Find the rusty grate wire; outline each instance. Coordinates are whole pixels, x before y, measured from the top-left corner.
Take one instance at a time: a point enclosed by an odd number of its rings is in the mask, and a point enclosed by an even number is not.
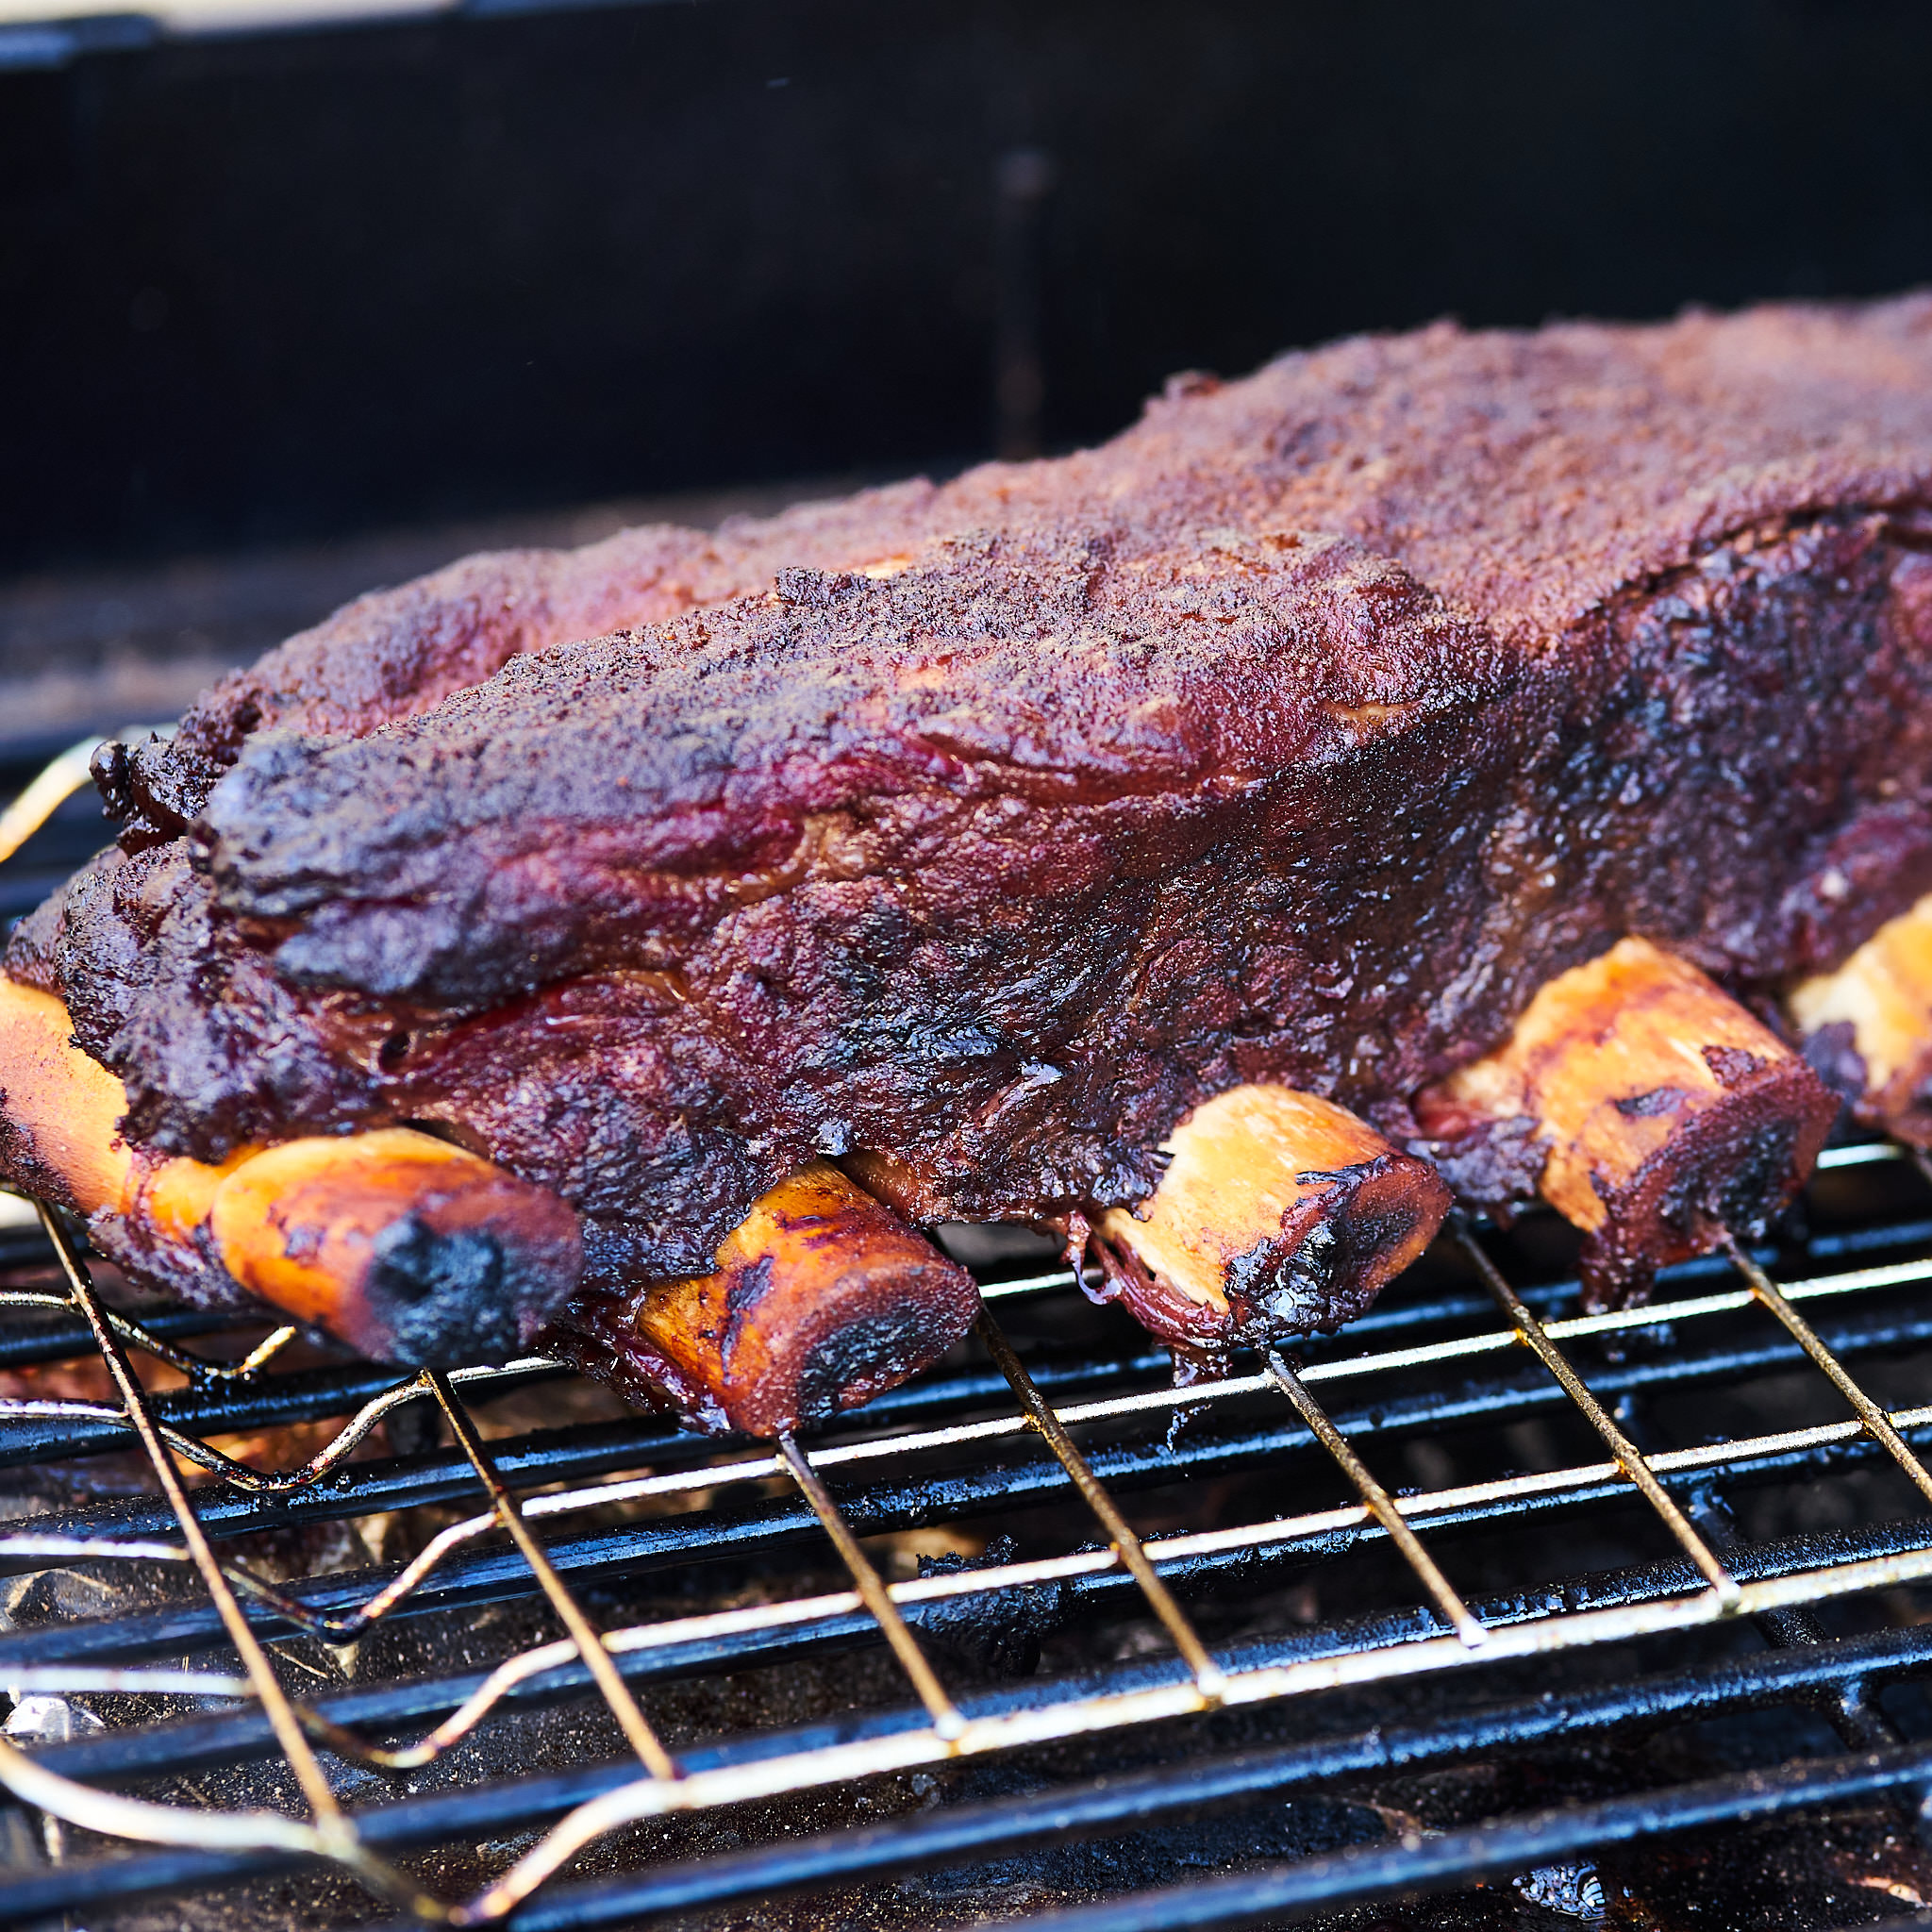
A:
[[[0,1557],[20,1568],[85,1559],[184,1562],[197,1570],[213,1611],[204,1636],[233,1650],[240,1673],[192,1672],[90,1652],[81,1629],[0,1636],[0,1674],[13,1693],[189,1692],[253,1712],[293,1775],[307,1815],[161,1803],[110,1788],[129,1774],[90,1780],[0,1738],[0,1783],[48,1817],[104,1836],[219,1858],[291,1856],[330,1861],[420,1922],[487,1924],[528,1901],[590,1847],[636,1824],[1331,1690],[1459,1672],[1782,1612],[1932,1579],[1932,1522],[1897,1526],[1860,1554],[1804,1552],[1744,1574],[1678,1498],[1686,1484],[1870,1449],[1932,1498],[1932,1479],[1911,1441],[1932,1432],[1932,1405],[1886,1411],[1803,1312],[1854,1310],[1932,1282],[1932,1257],[1821,1271],[1776,1282],[1753,1255],[1679,1273],[1663,1303],[1624,1313],[1545,1319],[1507,1279],[1477,1229],[1444,1238],[1467,1259],[1492,1312],[1453,1333],[1409,1342],[1399,1296],[1314,1359],[1294,1363],[1278,1353],[1224,1382],[1057,1400],[1041,1391],[994,1317],[994,1307],[1075,1291],[1063,1272],[988,1282],[979,1336],[1008,1394],[974,1384],[969,1420],[923,1422],[915,1391],[818,1441],[700,1453],[683,1465],[552,1486],[551,1464],[520,1474],[474,1424],[469,1394],[553,1368],[536,1358],[496,1370],[387,1377],[311,1458],[282,1473],[250,1470],[164,1418],[133,1364],[143,1354],[172,1365],[217,1409],[273,1383],[276,1337],[239,1363],[213,1362],[103,1303],[70,1231],[42,1209],[63,1286],[7,1300],[79,1320],[115,1380],[118,1403],[8,1400],[0,1418],[134,1436],[173,1520],[107,1534],[96,1520],[24,1525],[0,1537]],[[322,1755],[381,1772],[425,1765],[459,1747],[528,1690],[578,1665],[633,1753],[489,1883],[466,1896],[431,1897],[334,1792]],[[505,1534],[562,1634],[502,1658],[432,1724],[392,1742],[393,1721],[359,1726],[291,1696],[268,1660],[265,1632],[299,1630],[341,1642],[414,1606]],[[550,1554],[547,1539],[639,1505],[679,1506],[699,1524],[740,1493],[766,1494],[779,1481],[803,1501],[849,1576],[850,1588],[597,1630],[570,1577],[586,1566]],[[295,1498],[355,1507],[346,1456],[380,1419],[413,1402],[440,1410],[485,1507],[447,1525],[377,1587],[344,1602],[263,1579],[216,1548],[251,1507]],[[1259,1399],[1321,1444],[1356,1500],[1178,1534],[1140,1537],[1079,1439],[1098,1424],[1155,1427]],[[890,1475],[922,1457],[963,1464],[1034,1441],[1049,1454],[1029,1483],[1080,1498],[1102,1540],[1058,1555],[891,1583],[881,1576],[826,1480]],[[633,1684],[698,1654],[754,1657],[863,1625],[882,1637],[905,1676],[907,1707],[841,1736],[802,1735],[756,1751],[670,1752],[639,1705]],[[1741,1317],[1762,1320],[1767,1337],[1729,1345],[1740,1361],[1808,1360],[1842,1401],[1842,1419],[1665,1450],[1641,1448],[1565,1350],[1669,1325],[1674,1348],[1694,1358],[1702,1331]],[[1107,1583],[1136,1593],[1170,1646],[1174,1668],[1044,1686],[1024,1699],[954,1699],[926,1657],[918,1621],[935,1606],[1055,1586]],[[1408,1413],[1425,1423],[1452,1415],[1456,1375],[1532,1361],[1605,1453],[1556,1468],[1394,1496],[1375,1478],[1356,1439],[1374,1433],[1323,1407],[1422,1381]],[[1205,1562],[1383,1538],[1402,1561],[1419,1607],[1291,1656],[1216,1655],[1165,1578]],[[1570,1505],[1598,1507],[1635,1497],[1651,1512],[1681,1560],[1614,1601],[1592,1604],[1548,1591],[1489,1607],[1464,1602],[1428,1546],[1437,1529]],[[1874,1145],[1826,1157],[1840,1170],[1897,1158]],[[176,1458],[217,1478],[190,1495]]]

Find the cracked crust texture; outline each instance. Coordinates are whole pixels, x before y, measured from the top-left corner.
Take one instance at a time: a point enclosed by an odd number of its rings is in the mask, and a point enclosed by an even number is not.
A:
[[[127,1081],[137,1141],[213,1158],[240,1141],[404,1121],[434,1123],[579,1207],[592,1279],[699,1270],[758,1193],[813,1156],[887,1152],[915,1176],[931,1212],[986,1220],[1135,1202],[1158,1183],[1161,1138],[1200,1099],[1244,1079],[1305,1087],[1404,1133],[1408,1094],[1499,1041],[1542,981],[1636,931],[1750,991],[1830,965],[1932,884],[1932,299],[1857,308],[1772,308],[1662,325],[1362,339],[1284,358],[1241,383],[1179,378],[1129,432],[1094,452],[863,495],[715,534],[638,530],[582,552],[479,558],[356,606],[214,690],[181,732],[108,773],[125,841],[21,931],[8,970],[67,996],[81,1042]]]

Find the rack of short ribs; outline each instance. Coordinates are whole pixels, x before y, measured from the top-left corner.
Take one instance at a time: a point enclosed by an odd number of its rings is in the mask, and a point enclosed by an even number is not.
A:
[[[15,935],[0,1041],[10,1179],[86,1217],[94,1241],[139,1277],[199,1300],[259,1298],[401,1362],[491,1360],[537,1341],[708,1426],[781,1432],[867,1398],[941,1354],[974,1319],[973,1284],[919,1229],[942,1222],[1024,1221],[1055,1229],[1189,1369],[1350,1319],[1428,1241],[1455,1199],[1499,1212],[1539,1193],[1585,1230],[1587,1284],[1599,1305],[1642,1296],[1655,1267],[1760,1228],[1792,1196],[1844,1100],[1913,1132],[1932,1018],[1918,895],[1932,885],[1932,303],[1770,309],[1660,326],[1360,340],[1282,359],[1241,383],[1182,382],[1100,450],[885,491],[710,535],[649,528],[580,552],[484,558],[354,606],[215,688],[169,741],[104,748],[95,771],[120,839]]]

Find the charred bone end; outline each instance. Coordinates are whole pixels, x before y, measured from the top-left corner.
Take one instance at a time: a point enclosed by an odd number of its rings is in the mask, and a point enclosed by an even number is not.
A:
[[[366,1290],[373,1313],[388,1331],[391,1358],[414,1364],[504,1360],[516,1354],[521,1340],[513,1292],[506,1288],[507,1257],[502,1241],[489,1228],[460,1228],[442,1233],[413,1212],[383,1228],[374,1239]]]
[[[1207,1101],[1177,1126],[1167,1144],[1170,1162],[1160,1185],[1137,1212],[1109,1208],[1095,1224],[1095,1244],[1111,1293],[1149,1329],[1193,1358],[1216,1359],[1234,1347],[1277,1341],[1339,1324],[1361,1313],[1383,1285],[1426,1248],[1452,1203],[1448,1189],[1425,1159],[1395,1149],[1355,1115],[1318,1097],[1278,1086],[1251,1083]]]
[[[237,1282],[268,1303],[327,1329],[375,1359],[440,1367],[507,1359],[523,1349],[580,1278],[583,1254],[575,1215],[563,1201],[455,1146],[410,1129],[393,1128],[344,1138],[294,1141],[242,1162],[215,1191],[208,1221],[217,1253]]]
[[[1914,1146],[1932,1147],[1932,894],[1881,927],[1835,972],[1804,981],[1789,995],[1789,1009],[1813,1058],[1828,1058],[1844,1068],[1857,1118]]]
[[[824,1420],[872,1399],[930,1364],[966,1333],[978,1310],[978,1292],[971,1274],[829,1163],[816,1162],[770,1190],[718,1250],[716,1272],[623,1293],[598,1288],[576,1297],[545,1338],[545,1346],[637,1401],[674,1406],[696,1427],[769,1437]]]
[[[1521,1140],[1543,1152],[1538,1184],[1541,1196],[1586,1234],[1581,1264],[1586,1303],[1593,1308],[1625,1306],[1646,1298],[1656,1269],[1710,1250],[1728,1229],[1744,1238],[1762,1231],[1803,1185],[1838,1111],[1838,1102],[1806,1060],[1701,973],[1641,939],[1630,938],[1598,958],[1557,976],[1539,991],[1506,1045],[1419,1096],[1414,1109],[1424,1133],[1453,1169],[1458,1151],[1507,1125],[1528,1124]]]
[[[292,1141],[265,1152],[244,1147],[219,1167],[130,1146],[120,1134],[127,1099],[120,1081],[74,1044],[68,1009],[54,994],[0,979],[0,1173],[19,1186],[84,1215],[99,1246],[132,1274],[204,1305],[258,1300],[322,1326],[374,1357],[413,1364],[460,1364],[512,1356],[578,1280],[583,1263],[576,1216],[562,1200],[446,1141],[407,1128]]]

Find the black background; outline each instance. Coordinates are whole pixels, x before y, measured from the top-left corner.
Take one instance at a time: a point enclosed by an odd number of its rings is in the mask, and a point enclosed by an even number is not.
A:
[[[1043,401],[1032,431],[1052,447],[1108,434],[1174,368],[1244,369],[1281,346],[1454,313],[1472,323],[1535,323],[1555,312],[1646,316],[1763,296],[1879,293],[1932,278],[1932,9],[1918,4],[1285,5],[1273,0],[1000,4],[984,0],[709,0],[158,44],[0,76],[0,367],[5,373],[0,570],[140,557],[742,480],[967,460],[994,447],[996,339],[1037,361]],[[1016,148],[1044,152],[1043,196],[1001,208],[999,169]]]

